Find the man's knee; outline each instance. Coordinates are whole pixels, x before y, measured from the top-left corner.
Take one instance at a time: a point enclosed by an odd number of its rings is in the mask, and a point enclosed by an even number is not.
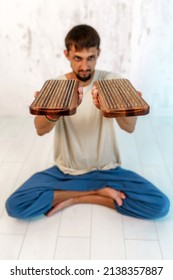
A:
[[[7,199],[6,204],[6,210],[9,216],[20,219],[26,218],[21,214],[21,212],[19,208],[19,204],[18,206],[17,199],[13,196],[15,195],[12,195]]]
[[[163,194],[162,196],[162,200],[161,198],[159,208],[158,214],[158,218],[161,218],[167,215],[169,211],[170,207],[170,202],[167,196]]]
[[[170,206],[170,202],[168,198],[165,194],[160,191],[159,190],[156,194],[150,197],[151,198],[150,202],[150,206],[149,209],[147,203],[145,208],[146,214],[146,219],[157,219],[162,218],[168,214]]]
[[[124,207],[115,206],[120,213],[130,216],[143,219],[148,219],[153,220],[161,218],[167,215],[169,211],[170,206],[170,202],[168,198],[163,194],[159,192],[159,195],[157,196],[153,196],[149,203],[148,201],[145,202],[144,200],[142,204],[138,204],[137,201],[136,201],[134,206],[134,203],[126,203],[126,200],[124,200],[125,209]],[[129,206],[130,204],[130,208]]]

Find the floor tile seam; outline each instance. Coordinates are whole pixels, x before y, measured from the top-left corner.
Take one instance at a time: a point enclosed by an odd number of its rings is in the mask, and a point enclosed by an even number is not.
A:
[[[29,220],[28,223],[26,227],[25,234],[24,234],[22,243],[17,257],[18,261],[20,258],[21,252],[25,241],[26,239],[27,234],[30,222]]]
[[[20,233],[22,234],[18,233],[6,233],[0,232],[0,236],[25,236],[25,233]]]
[[[125,260],[127,260],[127,251],[125,239],[125,221],[123,216],[122,218],[122,227],[123,233],[124,239],[123,237],[124,248]]]
[[[69,238],[73,239],[77,238],[84,239],[90,239],[90,236],[77,236],[79,235],[75,236],[69,236],[59,235],[58,238],[63,238],[68,239]]]
[[[123,240],[128,241],[154,241],[159,243],[159,240],[158,239],[146,238],[126,238]]]
[[[53,256],[52,258],[54,261],[56,254],[56,250],[57,248],[60,235],[59,232],[60,234],[60,230],[62,222],[62,213],[61,211],[59,226],[58,227],[57,234],[55,242],[55,247],[53,252]]]
[[[94,207],[92,204],[91,206],[90,221],[90,236],[88,237],[90,242],[89,243],[89,260],[91,260],[92,256],[92,238],[93,234],[92,236],[93,229],[93,225],[92,227],[93,223],[92,224],[93,220],[93,211]]]
[[[154,225],[156,233],[158,240],[158,242],[161,254],[162,258],[163,259],[164,259],[163,254],[161,243],[161,242],[158,230],[156,223],[155,221],[154,224]]]

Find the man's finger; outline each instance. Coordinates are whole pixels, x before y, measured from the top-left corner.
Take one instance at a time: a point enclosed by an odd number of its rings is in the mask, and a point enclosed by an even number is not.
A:
[[[36,97],[34,98],[38,97],[39,93],[39,91],[35,91],[34,97]]]

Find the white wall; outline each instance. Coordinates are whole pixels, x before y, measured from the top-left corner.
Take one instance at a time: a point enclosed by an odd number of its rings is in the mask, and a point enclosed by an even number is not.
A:
[[[70,70],[68,63],[65,59],[63,54],[64,46],[64,37],[71,27],[77,24],[84,23],[90,24],[98,30],[102,39],[101,48],[102,52],[98,62],[98,68],[119,72],[126,77],[129,78],[136,87],[143,92],[143,96],[151,104],[151,113],[155,114],[168,115],[173,114],[173,80],[172,76],[173,70],[173,1],[169,0],[58,0],[0,0],[0,115],[7,114],[28,114],[28,107],[33,99],[34,91],[40,89],[43,83],[46,79],[53,78],[60,74]]]

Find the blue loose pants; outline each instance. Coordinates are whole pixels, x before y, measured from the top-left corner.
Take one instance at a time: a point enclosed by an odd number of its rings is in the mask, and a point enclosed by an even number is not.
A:
[[[163,217],[169,212],[169,199],[157,188],[151,183],[139,175],[133,172],[120,167],[106,171],[100,170],[92,171],[88,173],[76,176],[63,173],[55,166],[42,172],[36,173],[9,197],[6,203],[6,208],[9,215],[21,219],[31,218],[48,212],[52,208],[53,196],[53,192],[56,190],[85,191],[98,190],[106,186],[108,186],[114,189],[124,192],[126,196],[122,206],[118,206],[115,201],[115,209],[122,214],[139,218],[148,219],[154,219]]]

